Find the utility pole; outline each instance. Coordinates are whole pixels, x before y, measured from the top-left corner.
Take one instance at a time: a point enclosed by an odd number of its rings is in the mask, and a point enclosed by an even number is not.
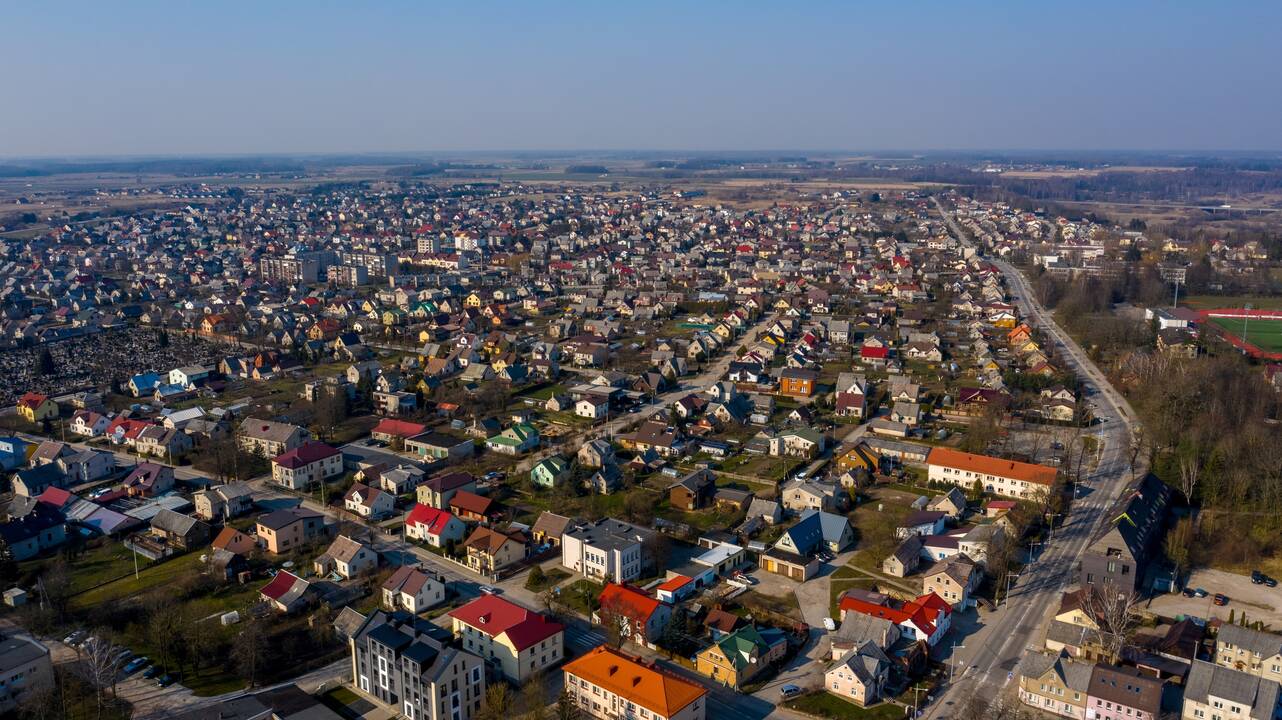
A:
[[[1252,304],[1248,303],[1245,306],[1245,311],[1243,318],[1243,332],[1242,339],[1244,343],[1249,343],[1247,331],[1249,318],[1249,314],[1252,308]]]
[[[956,666],[958,661],[956,655],[956,651],[960,649],[965,649],[965,645],[958,645],[954,639],[952,646],[951,661],[949,665],[950,670],[949,679],[949,684],[951,687],[954,683]]]

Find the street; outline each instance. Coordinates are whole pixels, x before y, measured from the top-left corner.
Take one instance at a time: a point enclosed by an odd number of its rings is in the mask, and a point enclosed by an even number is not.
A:
[[[1010,292],[1025,319],[1053,341],[1058,360],[1069,370],[1075,372],[1085,387],[1094,391],[1089,401],[1098,417],[1110,418],[1100,425],[1096,438],[1103,444],[1098,464],[1079,498],[1075,499],[1062,526],[1053,528],[1047,542],[1012,585],[1009,597],[997,611],[981,616],[981,628],[970,637],[956,638],[957,648],[948,661],[958,676],[925,711],[925,717],[940,718],[961,717],[952,713],[969,694],[988,700],[996,699],[1015,678],[1013,673],[1025,649],[1040,647],[1042,626],[1056,607],[1062,592],[1075,583],[1075,568],[1090,539],[1108,518],[1107,510],[1117,500],[1131,476],[1128,451],[1132,443],[1134,415],[1126,401],[1115,391],[1078,345],[1055,322],[1051,314],[1039,305],[1021,274],[1007,263],[995,260],[990,262],[1004,274]],[[971,246],[965,232],[935,198],[931,199],[953,233],[966,246]]]

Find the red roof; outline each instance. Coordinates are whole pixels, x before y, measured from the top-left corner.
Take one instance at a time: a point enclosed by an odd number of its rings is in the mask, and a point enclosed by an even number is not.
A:
[[[494,512],[494,502],[489,498],[464,490],[460,490],[453,495],[449,503],[451,508],[483,516]]]
[[[76,497],[67,490],[51,486],[43,491],[38,497],[38,501],[58,508],[63,508]]]
[[[297,469],[318,461],[340,454],[340,451],[320,441],[309,441],[298,447],[281,454],[274,459],[273,463],[289,469]]]
[[[429,534],[438,535],[444,530],[446,526],[455,516],[450,512],[419,503],[411,511],[408,515],[405,522],[406,526],[419,525],[427,525]]]
[[[885,359],[888,355],[888,348],[884,347],[880,347],[862,346],[860,352],[860,356],[864,358],[879,359]]]
[[[563,625],[496,595],[486,594],[450,612],[450,616],[493,638],[506,634],[508,639],[518,652],[538,643],[563,631]]]
[[[383,419],[371,430],[371,434],[382,434],[404,438],[412,437],[424,433],[428,426],[412,422],[394,419]]]
[[[633,621],[641,623],[646,622],[662,603],[644,592],[631,586],[614,583],[606,584],[599,598],[600,605],[611,604],[617,612]]]
[[[266,586],[262,588],[261,593],[273,600],[279,600],[301,579],[287,571],[280,571]]]
[[[877,604],[849,595],[843,597],[840,603],[839,610],[843,615],[849,611],[889,620],[897,625],[909,622],[929,636],[933,635],[939,618],[950,614],[952,610],[948,603],[932,592],[922,596],[898,608]]]
[[[48,399],[46,395],[33,392],[27,392],[18,400],[18,406],[29,408],[33,410],[37,409]]]
[[[655,590],[662,591],[673,591],[677,590],[691,582],[692,578],[681,575],[677,575],[672,578],[659,585]]]

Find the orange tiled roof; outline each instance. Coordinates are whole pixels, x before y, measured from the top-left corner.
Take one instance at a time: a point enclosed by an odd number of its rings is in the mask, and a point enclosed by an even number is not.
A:
[[[600,687],[663,717],[671,717],[707,694],[704,688],[653,666],[642,663],[634,657],[602,645],[563,666],[563,670]]]
[[[939,465],[956,469],[1009,478],[1048,486],[1054,483],[1058,471],[1052,467],[968,453],[942,447],[936,447],[929,454],[927,463],[931,465]]]

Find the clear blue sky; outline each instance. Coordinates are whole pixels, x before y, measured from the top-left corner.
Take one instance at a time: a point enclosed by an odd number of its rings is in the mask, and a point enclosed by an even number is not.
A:
[[[6,69],[0,116],[0,156],[549,149],[1282,149],[1282,2],[1042,2],[640,2],[318,1],[5,2],[0,7],[0,66]]]

